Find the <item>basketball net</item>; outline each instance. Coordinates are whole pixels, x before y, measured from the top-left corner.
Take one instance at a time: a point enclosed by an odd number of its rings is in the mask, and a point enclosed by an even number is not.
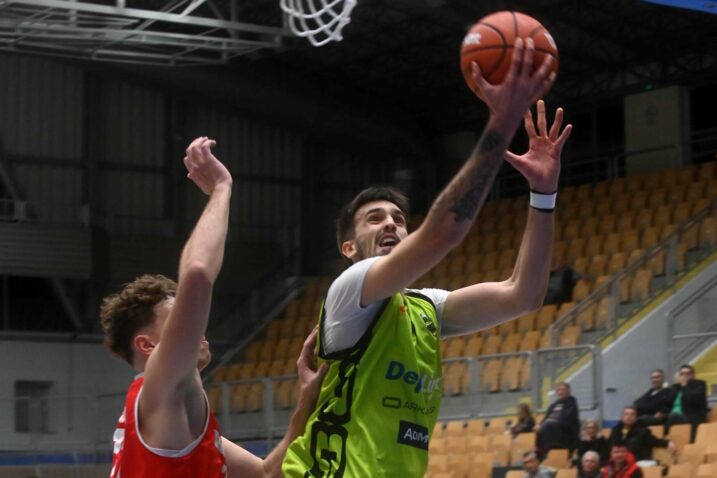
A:
[[[341,31],[350,21],[350,15],[358,0],[281,0],[280,4],[282,9],[288,16],[289,27],[295,35],[306,38],[315,46],[321,46],[332,41],[339,41],[343,39]]]

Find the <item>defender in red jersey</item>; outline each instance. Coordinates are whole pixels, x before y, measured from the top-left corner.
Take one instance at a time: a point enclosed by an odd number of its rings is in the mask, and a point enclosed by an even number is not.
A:
[[[186,151],[184,162],[188,170],[188,177],[210,198],[181,255],[177,283],[161,275],[143,275],[119,292],[104,299],[100,311],[106,346],[131,365],[139,374],[128,390],[124,409],[114,435],[114,451],[111,478],[225,478],[281,476],[281,464],[288,444],[303,432],[309,414],[313,408],[326,367],[316,370],[314,352],[316,331],[310,335],[297,362],[301,387],[298,404],[285,437],[266,459],[262,460],[221,436],[218,424],[210,409],[199,373],[210,361],[209,345],[204,336],[209,315],[213,285],[221,268],[227,231],[232,182],[231,174],[212,153],[213,140],[203,137],[193,141]]]

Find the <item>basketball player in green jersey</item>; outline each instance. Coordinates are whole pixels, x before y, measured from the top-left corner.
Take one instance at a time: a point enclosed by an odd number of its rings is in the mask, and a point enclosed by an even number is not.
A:
[[[282,469],[286,477],[423,477],[427,467],[429,437],[436,421],[442,393],[440,337],[471,333],[540,308],[547,286],[554,226],[553,209],[559,174],[561,150],[571,131],[568,125],[561,134],[562,110],[558,109],[553,126],[547,129],[544,102],[538,102],[537,132],[528,106],[547,91],[554,80],[547,61],[534,73],[533,64],[534,44],[517,41],[510,71],[502,85],[488,85],[474,64],[474,77],[490,110],[490,119],[472,155],[434,203],[422,225],[409,236],[407,229],[408,204],[404,196],[390,188],[371,188],[363,191],[343,210],[337,222],[337,237],[341,254],[352,264],[329,288],[319,326],[319,357],[330,365],[316,407],[307,424],[306,432],[289,446]],[[531,207],[513,276],[503,282],[477,284],[450,292],[436,289],[411,290],[406,288],[429,270],[465,237],[486,197],[504,157],[531,183]],[[531,148],[521,157],[505,151],[523,116]]]

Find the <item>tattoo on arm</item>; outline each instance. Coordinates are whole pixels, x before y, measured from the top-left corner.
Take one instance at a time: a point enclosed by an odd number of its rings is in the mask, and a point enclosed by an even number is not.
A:
[[[448,211],[455,213],[455,223],[473,219],[486,196],[502,163],[506,147],[505,139],[495,131],[489,130],[484,134],[471,157],[468,167],[456,178],[456,182],[450,185],[444,193],[446,195],[445,199],[449,205]],[[443,201],[439,199],[438,203]]]

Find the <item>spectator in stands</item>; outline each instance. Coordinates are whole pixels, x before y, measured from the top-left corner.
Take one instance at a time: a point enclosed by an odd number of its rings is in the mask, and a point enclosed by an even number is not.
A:
[[[540,458],[544,458],[551,449],[562,448],[568,449],[570,453],[578,447],[580,426],[577,400],[570,393],[570,385],[564,382],[559,382],[555,390],[558,399],[550,405],[541,424],[534,429],[538,434],[536,444]]]
[[[612,429],[609,441],[611,446],[618,444],[626,446],[633,455],[637,461],[648,460],[652,460],[652,447],[667,447],[673,454],[676,448],[673,442],[655,437],[647,426],[637,420],[637,409],[633,406],[626,406],[623,411],[622,417],[616,426]]]
[[[608,440],[600,434],[600,428],[597,420],[592,419],[584,421],[582,432],[582,436],[577,449],[576,465],[580,468],[582,465],[582,459],[588,451],[595,452],[599,457],[598,469],[603,466],[608,462],[610,452],[610,446]]]
[[[664,423],[671,409],[672,403],[672,392],[664,383],[664,372],[660,369],[653,369],[650,374],[651,388],[635,401],[634,405],[637,411],[639,421],[646,425],[652,425]]]
[[[589,450],[584,453],[580,461],[581,469],[578,473],[578,478],[600,478],[601,474],[601,457],[596,451]]]
[[[544,304],[557,304],[571,301],[573,288],[575,284],[582,276],[578,272],[571,268],[567,261],[563,259],[561,263],[556,264],[550,273],[546,295],[544,300]]]
[[[517,407],[517,419],[515,424],[510,427],[510,432],[514,439],[519,434],[532,432],[535,426],[535,423],[530,406],[526,403],[519,403]]]
[[[536,453],[532,451],[528,451],[523,454],[523,458],[522,460],[524,473],[523,478],[553,478],[555,475],[555,470],[546,466],[540,464],[539,458]]]
[[[680,367],[678,381],[671,388],[673,400],[671,411],[667,420],[668,427],[680,423],[690,423],[692,427],[692,441],[694,441],[698,425],[706,421],[708,410],[706,398],[706,382],[694,378],[695,375],[693,366],[686,364]]]
[[[610,459],[608,463],[602,470],[602,478],[644,478],[640,468],[637,464],[634,456],[629,450],[627,446],[623,443],[617,443],[612,446]]]

